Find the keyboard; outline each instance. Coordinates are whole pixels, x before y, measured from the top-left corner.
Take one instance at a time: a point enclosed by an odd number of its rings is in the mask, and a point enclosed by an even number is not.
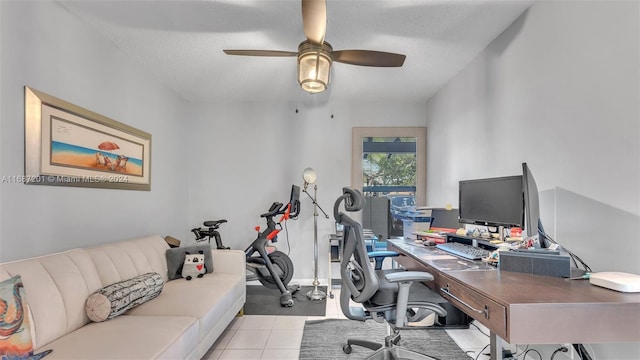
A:
[[[476,260],[488,257],[491,252],[487,250],[469,245],[453,242],[438,244],[437,243],[436,248],[440,249],[453,255],[459,256],[471,260]]]

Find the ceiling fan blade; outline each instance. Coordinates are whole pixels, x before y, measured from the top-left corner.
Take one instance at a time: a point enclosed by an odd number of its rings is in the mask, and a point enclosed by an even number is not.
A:
[[[321,45],[323,44],[326,31],[327,18],[326,13],[326,0],[302,0],[302,16],[304,32],[309,42],[315,45]]]
[[[297,52],[284,51],[268,50],[223,50],[225,54],[231,55],[252,56],[280,57],[284,57],[297,56]]]
[[[340,51],[333,51],[332,54],[333,61],[354,65],[378,67],[401,67],[405,60],[406,56],[402,54],[365,50],[342,50]]]

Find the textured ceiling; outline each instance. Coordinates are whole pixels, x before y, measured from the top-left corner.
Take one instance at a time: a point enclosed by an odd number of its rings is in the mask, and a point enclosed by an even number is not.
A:
[[[531,5],[532,0],[327,0],[327,26],[326,39],[335,50],[362,49],[402,53],[408,56],[402,68],[373,68],[334,63],[329,91],[313,95],[305,93],[296,83],[296,57],[245,57],[224,55],[222,49],[259,49],[297,51],[298,44],[305,39],[301,19],[301,4],[299,0],[245,0],[173,1],[161,0],[127,1],[100,0],[88,1],[61,1],[61,5],[82,19],[185,99],[192,102],[267,101],[302,101],[320,103],[331,101],[425,101],[456,74]]]

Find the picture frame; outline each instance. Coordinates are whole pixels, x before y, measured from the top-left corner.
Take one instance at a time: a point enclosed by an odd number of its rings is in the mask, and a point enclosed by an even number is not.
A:
[[[25,173],[24,184],[33,184],[151,191],[151,134],[44,93],[25,85]]]

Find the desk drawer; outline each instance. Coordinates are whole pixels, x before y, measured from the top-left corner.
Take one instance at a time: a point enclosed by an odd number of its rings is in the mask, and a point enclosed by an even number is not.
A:
[[[442,274],[438,280],[438,285],[442,296],[461,310],[480,322],[486,326],[503,339],[508,340],[506,320],[506,308],[499,304],[446,275]]]

